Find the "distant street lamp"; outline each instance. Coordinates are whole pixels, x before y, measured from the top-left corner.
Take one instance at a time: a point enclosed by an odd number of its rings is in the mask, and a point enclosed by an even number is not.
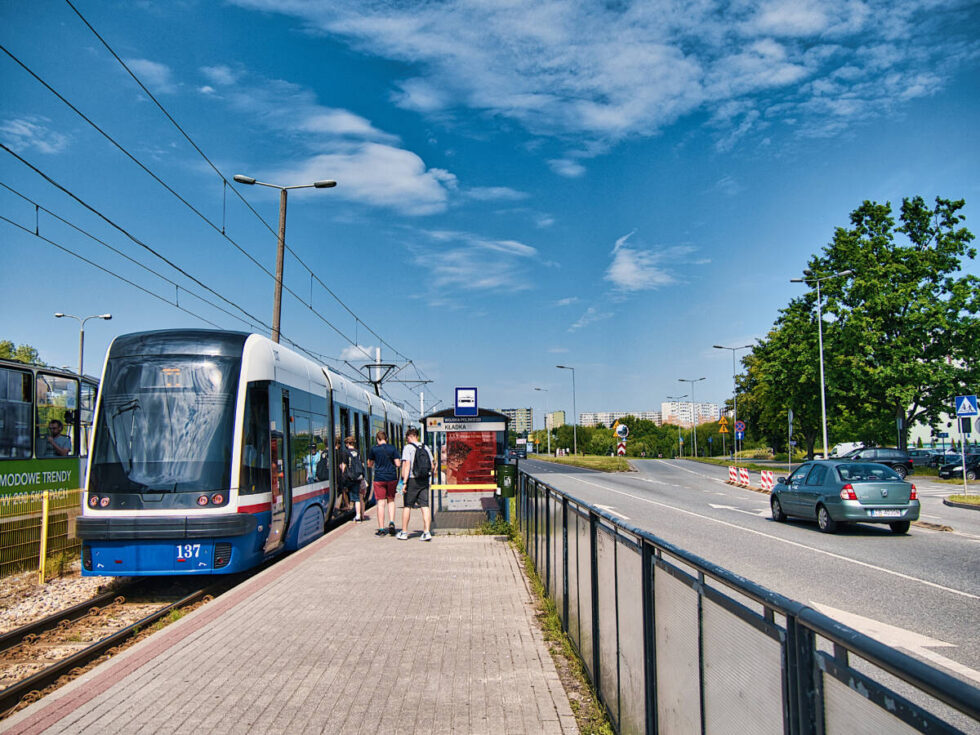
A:
[[[707,379],[704,377],[696,379],[677,379],[681,382],[687,382],[691,383],[692,412],[692,422],[693,426],[692,430],[693,438],[693,456],[697,459],[697,438],[696,434],[697,426],[697,411],[694,396],[694,389],[695,383]]]
[[[575,368],[561,365],[556,365],[556,368],[561,369],[567,369],[572,371],[573,403],[573,453],[577,456],[577,421],[578,419],[576,403],[575,374]]]
[[[804,278],[789,280],[794,283],[816,283],[817,293],[818,321],[819,356],[820,382],[820,391],[822,414],[823,459],[828,459],[828,440],[825,393],[824,364],[823,356],[822,325],[821,282],[833,278],[849,275],[854,272],[850,269],[822,276],[815,276],[810,270],[804,270]]]
[[[735,354],[737,350],[746,349],[751,349],[753,345],[730,347],[718,345],[713,345],[713,348],[731,350],[733,359],[733,393],[734,405],[733,428],[733,436],[734,460],[736,465],[738,461],[738,450],[737,429],[734,428],[737,421],[737,392],[736,373],[737,371]]]
[[[545,408],[544,427],[546,431],[547,439],[547,447],[548,455],[551,456],[550,434],[550,430],[547,426],[548,416],[548,398],[546,394],[545,399]],[[537,387],[533,390],[548,393],[548,389]]]
[[[682,458],[682,448],[683,446],[681,434],[681,428],[678,423],[678,443],[679,451],[678,458]],[[667,396],[668,401],[676,401],[687,397],[687,394],[677,396]]]
[[[289,186],[282,186],[261,182],[253,178],[239,174],[233,177],[236,182],[247,185],[260,185],[280,190],[279,226],[273,314],[272,335],[272,340],[278,343],[280,339],[280,323],[284,252],[287,199],[287,190],[303,188],[331,188],[336,186],[337,182],[333,180],[321,180],[309,184]]]
[[[84,323],[90,319],[96,319],[111,320],[112,314],[105,314],[88,316],[84,318],[59,312],[53,315],[57,318],[73,318],[80,322],[79,345],[78,373],[80,377],[84,375],[83,371],[84,329]]]

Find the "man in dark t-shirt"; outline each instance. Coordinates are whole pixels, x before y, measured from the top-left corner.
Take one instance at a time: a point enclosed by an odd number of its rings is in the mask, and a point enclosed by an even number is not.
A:
[[[395,515],[395,502],[398,474],[397,470],[400,464],[400,460],[397,450],[391,445],[387,443],[387,437],[385,431],[377,431],[376,436],[376,445],[369,450],[367,463],[369,468],[374,468],[374,480],[373,484],[377,507],[378,529],[376,533],[379,537],[389,535],[394,536],[396,532],[394,521]],[[389,522],[386,530],[384,526],[386,508]]]

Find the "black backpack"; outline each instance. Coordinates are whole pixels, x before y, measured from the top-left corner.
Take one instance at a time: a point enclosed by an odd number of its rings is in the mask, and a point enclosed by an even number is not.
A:
[[[362,479],[364,475],[364,469],[363,464],[358,454],[352,450],[348,450],[347,457],[346,468],[344,472],[344,479],[350,481],[354,481]]]
[[[416,449],[412,467],[412,476],[418,483],[428,484],[432,470],[432,462],[428,451],[423,444],[415,444]]]
[[[316,466],[315,471],[315,479],[318,481],[325,481],[329,480],[330,470],[329,458],[326,454],[322,454]]]

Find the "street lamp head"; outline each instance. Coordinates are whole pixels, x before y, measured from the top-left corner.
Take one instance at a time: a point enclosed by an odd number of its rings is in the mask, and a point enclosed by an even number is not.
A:
[[[65,314],[60,312],[56,313],[53,315],[57,318],[61,318],[65,316]]]
[[[98,319],[99,318],[106,320],[111,320],[113,315],[109,314],[102,314],[104,315],[99,315]]]
[[[804,279],[800,278],[794,278],[790,279],[791,284],[792,283],[801,283],[805,282]]]
[[[812,276],[813,274],[811,270],[809,269],[804,269],[803,272],[804,276]]]
[[[570,367],[562,365],[556,365],[556,368],[563,369],[571,369]]]
[[[720,349],[733,349],[724,346],[718,345],[713,345],[713,348]]]
[[[853,273],[853,269],[847,269],[839,272],[835,275],[839,276],[842,276],[849,275]]]
[[[234,175],[234,181],[243,184],[249,185],[253,185],[256,183],[256,179],[254,178],[242,175]]]
[[[337,182],[334,180],[320,180],[313,183],[314,188],[332,188],[337,186]]]

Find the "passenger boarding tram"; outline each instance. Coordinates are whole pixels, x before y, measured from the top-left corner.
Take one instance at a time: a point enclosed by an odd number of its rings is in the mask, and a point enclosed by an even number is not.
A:
[[[409,416],[401,407],[377,397],[358,385],[260,335],[212,330],[166,330],[118,336],[109,348],[99,393],[82,517],[78,518],[77,532],[82,541],[83,574],[124,576],[231,573],[245,570],[282,551],[296,549],[321,536],[338,500],[336,441],[352,434],[363,457],[378,430],[385,430],[390,442],[400,450]],[[329,459],[329,475],[318,480],[315,471],[323,448]]]

